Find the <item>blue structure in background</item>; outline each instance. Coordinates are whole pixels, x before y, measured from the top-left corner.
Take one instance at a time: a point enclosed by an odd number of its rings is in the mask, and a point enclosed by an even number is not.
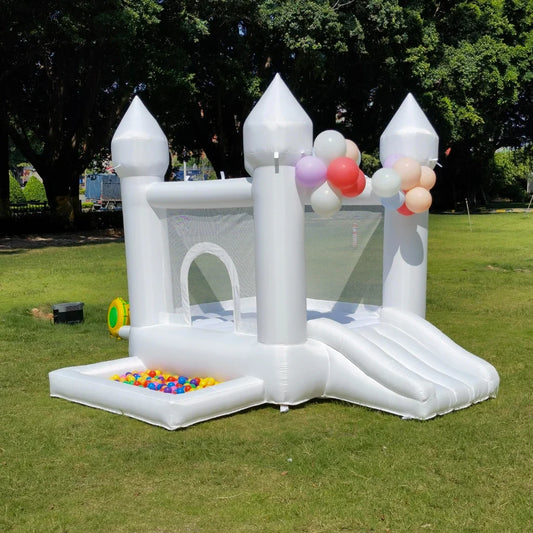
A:
[[[121,194],[119,177],[115,174],[91,174],[86,176],[86,182],[85,197],[87,201],[94,202],[95,207],[109,208],[111,207],[115,208],[121,206]]]

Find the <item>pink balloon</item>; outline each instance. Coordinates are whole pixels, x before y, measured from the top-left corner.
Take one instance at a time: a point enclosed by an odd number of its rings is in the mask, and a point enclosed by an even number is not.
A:
[[[420,213],[424,212],[428,210],[432,203],[432,196],[430,192],[426,189],[422,187],[418,186],[413,188],[406,192],[405,197],[405,204],[408,209],[414,213]]]
[[[297,182],[306,187],[312,188],[320,185],[325,182],[327,170],[326,164],[319,158],[315,156],[309,155],[310,156],[305,156],[298,161],[295,166],[295,175]]]

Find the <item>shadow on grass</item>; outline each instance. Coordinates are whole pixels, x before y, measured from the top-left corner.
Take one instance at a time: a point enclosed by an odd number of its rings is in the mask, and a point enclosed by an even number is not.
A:
[[[111,243],[124,241],[122,231],[118,230],[98,230],[76,233],[52,234],[0,237],[0,254],[5,255],[11,255],[24,253],[30,250],[52,247],[69,247]]]

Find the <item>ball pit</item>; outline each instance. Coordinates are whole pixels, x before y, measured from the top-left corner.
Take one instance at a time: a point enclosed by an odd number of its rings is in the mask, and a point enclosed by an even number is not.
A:
[[[147,369],[142,371],[131,371],[121,375],[116,374],[110,377],[110,379],[117,382],[140,387],[169,394],[181,394],[213,386],[220,383],[211,377],[202,378],[198,377],[191,378],[179,375],[174,375],[157,370],[151,369]]]

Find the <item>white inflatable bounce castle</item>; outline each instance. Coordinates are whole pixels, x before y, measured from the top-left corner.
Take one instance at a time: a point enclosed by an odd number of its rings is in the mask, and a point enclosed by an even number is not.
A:
[[[344,140],[341,152],[335,154],[336,132],[327,132],[320,147],[313,140],[313,123],[278,75],[245,121],[243,132],[245,165],[252,178],[195,182],[163,182],[169,159],[167,138],[139,99],[135,98],[112,139],[112,159],[121,180],[131,325],[123,326],[118,333],[130,343],[128,358],[56,370],[49,374],[51,395],[174,429],[266,403],[276,404],[283,410],[314,398],[334,398],[414,419],[428,419],[496,396],[500,377],[490,364],[466,351],[425,320],[428,212],[427,193],[419,190],[422,208],[411,202],[412,210],[402,211],[403,194],[394,172],[370,178],[359,172],[352,187],[342,183],[345,166],[329,183],[307,171],[298,178],[298,162],[321,154],[326,168],[334,156],[347,156],[349,142]],[[431,169],[437,161],[438,137],[414,98],[409,94],[380,139],[380,161],[408,157]],[[167,394],[110,380],[111,375],[153,368],[180,375],[213,376],[219,384],[184,394]]]

